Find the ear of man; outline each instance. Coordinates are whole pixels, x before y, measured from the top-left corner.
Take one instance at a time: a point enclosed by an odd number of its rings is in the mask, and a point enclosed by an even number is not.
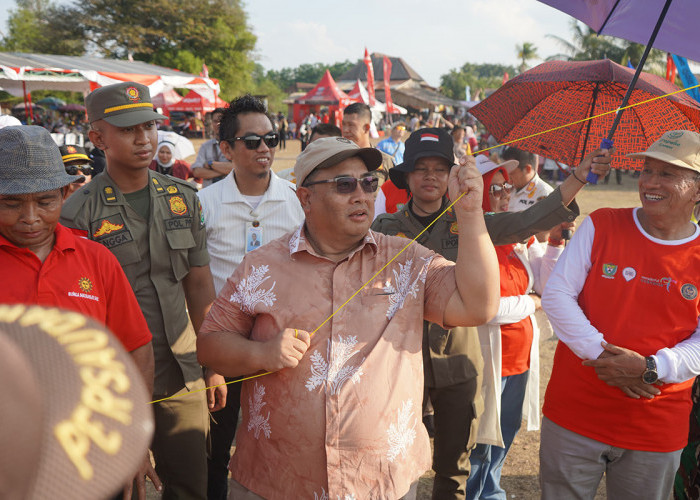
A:
[[[296,191],[296,195],[305,214],[308,214],[310,210],[311,202],[310,200],[312,192],[310,188],[297,185]]]
[[[232,147],[230,143],[226,141],[220,141],[219,143],[219,147],[221,151],[221,152],[227,160],[232,161]]]
[[[88,137],[91,143],[103,151],[107,149],[107,147],[104,143],[101,132],[99,129],[99,121],[91,124],[90,129],[88,132]]]

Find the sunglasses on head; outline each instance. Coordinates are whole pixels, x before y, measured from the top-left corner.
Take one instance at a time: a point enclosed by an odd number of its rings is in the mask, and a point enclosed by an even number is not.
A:
[[[80,172],[85,175],[93,175],[93,168],[88,165],[71,165],[66,167],[66,172],[70,175],[79,175],[79,171]]]
[[[496,184],[490,185],[489,192],[496,198],[501,198],[505,194],[510,194],[513,189],[513,185],[509,183],[505,183],[501,185]]]
[[[350,176],[341,176],[331,179],[304,183],[303,188],[317,184],[330,183],[336,183],[336,191],[341,194],[349,194],[355,192],[359,181],[361,189],[366,193],[372,193],[376,191],[378,187],[378,180],[376,176],[372,174],[362,176],[360,179]]]
[[[242,141],[245,147],[250,150],[255,150],[259,148],[262,140],[268,148],[272,148],[276,147],[279,143],[280,137],[278,133],[272,133],[272,132],[262,136],[256,134],[252,134],[242,137],[236,137],[228,141]]]

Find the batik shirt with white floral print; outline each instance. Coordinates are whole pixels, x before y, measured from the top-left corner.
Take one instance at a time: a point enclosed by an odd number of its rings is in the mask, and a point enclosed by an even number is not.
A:
[[[408,243],[406,239],[370,232],[350,256],[337,264],[316,254],[308,243],[302,228],[247,255],[218,296],[201,331],[226,331],[257,341],[269,341],[286,327],[313,331],[359,289],[363,289],[312,336],[311,345],[298,366],[244,382],[241,397],[243,423],[238,432],[236,452],[230,464],[233,477],[252,492],[269,499],[400,498],[431,465],[429,442],[421,418],[423,383],[421,344],[423,318],[441,325],[448,300],[456,288],[453,263],[415,243],[392,262],[386,265]]]

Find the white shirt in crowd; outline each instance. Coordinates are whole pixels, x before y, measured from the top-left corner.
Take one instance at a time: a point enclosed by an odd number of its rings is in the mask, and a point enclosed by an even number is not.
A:
[[[522,188],[513,192],[510,199],[508,210],[512,212],[519,212],[525,210],[550,194],[554,190],[551,186],[543,180],[535,173],[534,177]]]
[[[224,179],[201,190],[198,195],[202,205],[202,211],[207,234],[207,245],[211,260],[210,265],[216,293],[220,292],[228,278],[240,263],[245,255],[250,227],[257,227],[256,235],[263,245],[297,228],[304,220],[304,213],[296,196],[295,186],[289,182],[280,178],[273,172],[267,190],[253,206],[239,190],[231,172]]]

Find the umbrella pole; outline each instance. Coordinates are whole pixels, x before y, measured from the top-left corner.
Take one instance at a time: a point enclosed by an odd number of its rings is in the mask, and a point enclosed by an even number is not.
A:
[[[642,56],[639,62],[636,70],[621,104],[617,111],[614,121],[608,134],[607,138],[602,140],[601,145],[601,149],[610,149],[613,145],[612,139],[616,129],[620,122],[624,109],[627,105],[651,49],[673,0],[666,0],[666,1]],[[596,174],[589,172],[586,180],[591,183],[596,184],[598,179]]]
[[[595,106],[597,102],[597,98],[599,91],[600,82],[596,82],[595,86],[593,90],[592,98],[592,102],[590,110],[588,119],[586,123],[586,132],[584,137],[584,141],[581,154],[580,162],[585,158],[586,152],[590,131],[592,119],[593,115],[594,117]]]

